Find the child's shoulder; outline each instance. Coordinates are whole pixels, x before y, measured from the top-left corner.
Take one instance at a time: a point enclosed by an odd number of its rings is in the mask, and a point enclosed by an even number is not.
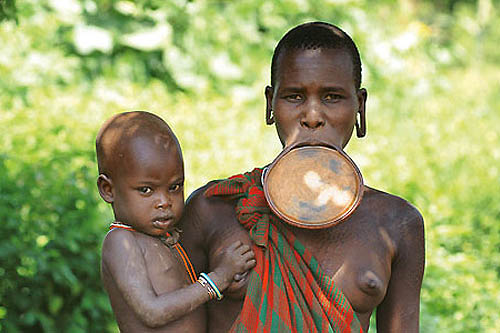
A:
[[[135,242],[135,235],[134,235],[136,232],[132,230],[128,230],[120,228],[116,228],[111,230],[106,234],[106,235],[103,242],[103,248],[107,245],[112,245],[116,243],[121,243],[125,241],[129,244],[129,242]]]
[[[133,252],[147,256],[149,260],[157,256],[156,253],[161,257],[171,257],[174,255],[172,250],[162,242],[159,238],[148,235],[141,232],[119,228],[110,230],[105,237],[102,247],[103,258],[107,255],[114,258],[116,255],[125,256]]]
[[[103,254],[108,253],[119,255],[133,251],[138,251],[143,252],[144,246],[155,241],[154,237],[135,231],[120,228],[116,228],[109,231],[105,237],[103,242],[102,249]]]
[[[102,258],[105,262],[107,258],[119,254],[124,252],[122,251],[128,251],[137,246],[136,241],[133,233],[135,232],[123,229],[111,229],[106,235],[103,241],[102,246]]]
[[[106,235],[103,242],[132,241],[136,242],[147,241],[152,242],[157,238],[132,229],[119,228],[119,227],[110,230]]]

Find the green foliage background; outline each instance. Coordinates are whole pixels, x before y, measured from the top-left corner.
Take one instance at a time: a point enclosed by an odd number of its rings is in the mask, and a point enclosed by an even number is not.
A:
[[[359,165],[368,185],[405,197],[420,209],[426,221],[426,271],[422,291],[421,332],[494,332],[500,325],[500,194],[499,189],[500,135],[498,130],[500,102],[500,4],[494,0],[394,1],[342,0],[208,1],[26,0],[0,0],[0,305],[0,331],[92,332],[117,331],[99,276],[100,244],[112,218],[110,209],[99,199],[95,184],[97,172],[94,154],[94,137],[101,123],[113,113],[129,110],[149,110],[167,119],[180,139],[186,163],[187,194],[208,181],[268,163],[281,149],[273,128],[265,126],[263,88],[269,81],[270,60],[275,43],[292,26],[310,20],[324,20],[337,24],[350,33],[360,48],[364,68],[363,86],[368,89],[368,136],[361,140],[354,138],[346,150]]]

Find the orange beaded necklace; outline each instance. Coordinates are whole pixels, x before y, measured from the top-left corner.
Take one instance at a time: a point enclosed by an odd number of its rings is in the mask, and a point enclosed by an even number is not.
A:
[[[180,257],[191,281],[193,284],[197,281],[195,272],[192,264],[188,256],[179,241],[178,241],[173,244],[168,246],[176,250]],[[132,231],[137,231],[128,225],[117,222],[115,222],[110,225],[109,229],[112,230],[116,228],[120,228]],[[166,232],[165,238],[173,237],[170,232]],[[166,244],[164,239],[161,240]]]

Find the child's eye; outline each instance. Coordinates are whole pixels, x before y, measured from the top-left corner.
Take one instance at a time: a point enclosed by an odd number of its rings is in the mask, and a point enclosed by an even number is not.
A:
[[[153,191],[152,190],[150,187],[146,186],[138,188],[138,191],[142,194],[149,194]]]
[[[171,192],[175,192],[179,191],[182,187],[182,184],[176,184],[172,185],[169,189]]]

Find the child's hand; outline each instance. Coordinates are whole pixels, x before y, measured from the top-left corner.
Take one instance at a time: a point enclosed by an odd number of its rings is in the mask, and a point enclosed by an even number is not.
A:
[[[256,263],[254,254],[248,245],[243,244],[241,241],[237,241],[228,247],[221,253],[219,261],[213,273],[217,276],[213,278],[218,280],[216,283],[220,290],[226,289],[231,282],[236,278],[241,278],[247,272],[254,267]]]

